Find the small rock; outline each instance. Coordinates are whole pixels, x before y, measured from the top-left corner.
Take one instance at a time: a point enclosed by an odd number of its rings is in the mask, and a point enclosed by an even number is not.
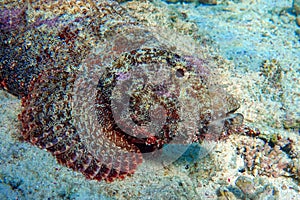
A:
[[[255,188],[253,180],[247,177],[241,176],[240,178],[239,176],[235,183],[238,188],[241,189],[241,190],[244,194],[251,195],[255,194],[256,189]]]
[[[199,3],[209,4],[216,5],[217,3],[217,1],[215,0],[198,0]]]
[[[165,0],[166,2],[173,3],[182,2],[189,3],[193,2],[198,3],[208,4],[215,5],[217,4],[217,1],[215,0]]]
[[[239,176],[235,183],[238,188],[242,191],[244,195],[242,199],[278,199],[278,189],[271,184],[266,182],[261,179],[254,179],[254,180],[248,177],[243,176]]]
[[[296,23],[300,28],[300,0],[294,0],[293,3],[293,10],[295,13],[297,17],[296,18]]]
[[[192,0],[164,0],[167,2],[173,3],[182,2],[196,2]]]
[[[297,118],[297,114],[293,112],[287,112],[285,118],[283,122],[284,128],[289,129],[295,129],[300,128],[300,120],[298,116]],[[300,30],[298,30],[299,32],[299,37],[300,35]]]
[[[293,8],[296,14],[296,15],[300,15],[300,0],[294,0],[293,3]]]
[[[299,16],[298,15],[296,19],[296,23],[300,28],[300,15]]]
[[[220,188],[219,192],[220,194],[218,198],[218,200],[237,200],[237,199],[233,193],[227,188],[225,187],[221,187],[223,188]]]

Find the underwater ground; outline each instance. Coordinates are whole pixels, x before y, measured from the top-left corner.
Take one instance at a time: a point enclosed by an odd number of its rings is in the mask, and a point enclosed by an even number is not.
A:
[[[222,0],[216,5],[205,5],[193,3],[180,3],[168,4],[163,1],[154,0],[152,1],[131,1],[122,3],[129,13],[150,27],[165,27],[198,40],[215,61],[220,79],[218,81],[223,88],[237,98],[241,106],[237,112],[244,114],[244,123],[255,131],[245,135],[235,133],[222,140],[215,142],[191,145],[185,153],[173,163],[162,167],[156,167],[154,163],[146,162],[130,177],[110,183],[88,180],[81,174],[59,164],[51,154],[22,140],[20,133],[21,125],[17,118],[21,110],[20,100],[0,89],[0,199],[296,199],[300,199],[300,100],[300,24],[297,25],[295,7],[292,0]],[[165,153],[170,155],[174,149],[166,148]]]

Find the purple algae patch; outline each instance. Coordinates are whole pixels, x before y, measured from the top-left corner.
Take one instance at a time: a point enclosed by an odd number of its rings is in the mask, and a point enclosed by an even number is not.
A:
[[[25,19],[25,13],[26,9],[24,8],[15,8],[9,9],[5,8],[0,10],[0,30],[5,31],[10,31],[18,29],[18,27],[22,26]]]

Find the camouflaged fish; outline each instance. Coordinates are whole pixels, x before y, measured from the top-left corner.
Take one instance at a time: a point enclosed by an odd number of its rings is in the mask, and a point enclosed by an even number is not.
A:
[[[80,172],[90,179],[112,181],[133,174],[146,156],[153,155],[167,144],[188,144],[205,140],[218,140],[225,133],[242,124],[243,116],[234,112],[240,107],[237,101],[214,83],[215,76],[210,67],[211,59],[203,54],[201,48],[180,45],[191,39],[171,33],[167,30],[145,26],[132,17],[117,3],[109,1],[87,1],[88,9],[82,9],[77,13],[67,12],[63,14],[53,10],[51,17],[30,18],[29,10],[41,5],[36,4],[1,8],[6,16],[1,15],[1,50],[0,85],[2,89],[21,98],[22,112],[18,117],[22,125],[21,133],[25,140],[51,153],[63,165]]]

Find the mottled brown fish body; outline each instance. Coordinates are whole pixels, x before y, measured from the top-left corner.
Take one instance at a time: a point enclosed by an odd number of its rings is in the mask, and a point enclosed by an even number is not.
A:
[[[9,52],[1,64],[1,87],[9,92],[22,98],[22,112],[19,116],[22,126],[22,134],[25,140],[52,153],[60,163],[82,173],[89,179],[112,181],[133,174],[144,158],[160,157],[162,148],[166,143],[187,144],[207,138],[216,140],[220,138],[221,134],[242,123],[242,115],[234,114],[239,105],[235,99],[216,85],[210,67],[212,61],[201,48],[194,45],[192,39],[162,28],[141,25],[116,3],[108,1],[90,2],[94,10],[74,17],[58,18],[57,27],[49,31],[49,24],[34,25],[18,33],[15,40],[6,33],[4,37],[6,43],[14,43],[5,52]],[[16,48],[20,46],[23,39],[25,43],[31,43],[28,51],[16,52]],[[16,66],[10,71],[12,65]]]

